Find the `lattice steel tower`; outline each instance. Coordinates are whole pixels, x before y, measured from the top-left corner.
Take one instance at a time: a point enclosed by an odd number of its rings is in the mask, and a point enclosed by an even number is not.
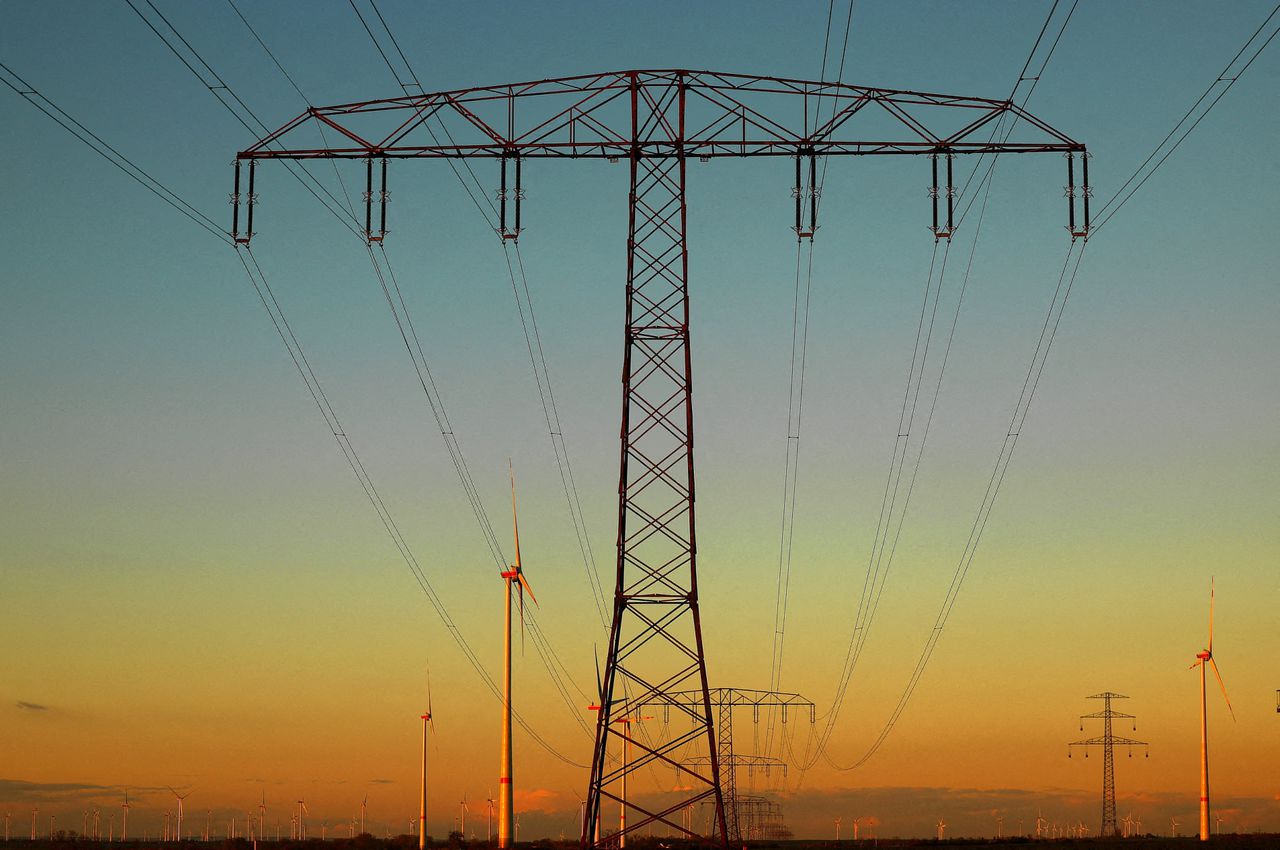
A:
[[[583,826],[583,847],[616,842],[614,837],[595,838],[602,799],[623,803],[626,776],[703,757],[706,768],[684,770],[688,786],[674,791],[627,797],[626,833],[661,823],[687,838],[702,838],[680,820],[691,805],[709,801],[716,811],[711,839],[727,847],[721,764],[703,649],[697,579],[686,189],[688,162],[767,156],[794,162],[796,239],[813,239],[819,207],[814,189],[818,158],[830,156],[924,156],[930,160],[933,235],[948,240],[955,230],[953,163],[956,156],[1055,152],[1067,158],[1068,230],[1073,240],[1090,234],[1087,148],[1010,101],[710,71],[661,69],[614,71],[310,108],[236,155],[232,236],[238,245],[252,239],[256,198],[255,167],[259,160],[351,159],[364,164],[364,238],[381,243],[387,232],[387,162],[391,159],[487,159],[500,165],[498,237],[514,242],[521,233],[522,161],[550,158],[626,162],[629,188],[616,576],[614,604]],[[617,721],[639,715],[635,708],[691,689],[702,696],[679,710],[691,727],[664,740],[651,740],[640,724]],[[338,134],[334,143],[315,146],[298,129],[313,124]],[[248,163],[247,192],[241,192],[241,164]],[[1074,182],[1077,157],[1083,184]]]
[[[1133,720],[1133,728],[1136,732],[1136,720],[1134,715],[1114,711],[1111,707],[1112,699],[1127,699],[1127,696],[1111,692],[1104,692],[1087,698],[1104,700],[1103,711],[1080,716],[1080,730],[1084,730],[1084,719],[1103,719],[1103,735],[1069,743],[1069,758],[1072,747],[1080,746],[1085,748],[1086,759],[1089,746],[1101,746],[1103,750],[1102,818],[1100,836],[1105,837],[1119,836],[1116,811],[1113,746],[1117,744],[1128,746],[1132,757],[1132,746],[1143,746],[1145,757],[1149,755],[1147,742],[1115,736],[1112,730],[1112,721],[1117,718]]]

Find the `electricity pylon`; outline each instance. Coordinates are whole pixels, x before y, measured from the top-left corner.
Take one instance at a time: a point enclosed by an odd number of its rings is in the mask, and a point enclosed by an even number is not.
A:
[[[257,197],[254,168],[259,160],[348,159],[364,164],[364,239],[374,245],[387,236],[387,160],[487,159],[500,165],[498,237],[516,243],[521,233],[522,160],[589,159],[627,163],[629,206],[615,594],[582,835],[584,849],[612,839],[595,839],[603,799],[621,803],[626,776],[646,773],[655,763],[677,765],[691,748],[708,759],[708,769],[688,771],[686,790],[627,798],[629,832],[663,824],[684,838],[703,838],[684,824],[688,807],[708,800],[716,807],[710,840],[728,848],[721,773],[702,637],[697,576],[686,186],[688,162],[768,157],[795,163],[795,235],[813,240],[819,206],[814,185],[818,159],[833,156],[925,156],[931,163],[932,234],[950,240],[955,230],[955,156],[1058,152],[1067,159],[1068,230],[1072,239],[1088,238],[1090,193],[1086,147],[1010,101],[836,83],[679,69],[617,71],[312,107],[236,155],[231,236],[238,246],[250,242]],[[681,705],[689,730],[658,741],[615,720],[639,715],[638,705],[695,688],[701,699]],[[316,148],[306,124],[334,131]],[[241,193],[241,164],[248,163],[247,192]],[[1083,185],[1075,183],[1077,157]],[[636,754],[622,765],[626,747]]]
[[[1083,746],[1087,759],[1089,746],[1101,746],[1103,750],[1103,776],[1101,837],[1118,837],[1120,833],[1117,823],[1115,793],[1113,747],[1117,744],[1128,746],[1132,757],[1132,746],[1143,746],[1144,757],[1149,756],[1148,743],[1114,735],[1112,729],[1112,721],[1117,718],[1133,720],[1133,728],[1136,732],[1136,720],[1134,715],[1114,711],[1111,707],[1112,699],[1127,699],[1127,696],[1111,692],[1104,692],[1087,698],[1104,700],[1104,707],[1102,711],[1080,716],[1080,730],[1084,730],[1084,719],[1103,719],[1103,735],[1069,743],[1069,758],[1071,753],[1070,747]]]
[[[740,767],[752,772],[759,770],[768,774],[772,769],[781,768],[785,777],[787,766],[782,760],[767,756],[736,753],[733,746],[733,714],[735,709],[751,708],[754,722],[758,724],[760,708],[780,708],[783,725],[788,722],[789,709],[808,709],[809,723],[815,723],[815,705],[799,694],[736,688],[712,688],[708,692],[711,705],[716,712],[717,749],[715,754],[719,767],[726,828],[729,842],[737,847],[751,835],[744,829],[737,790],[737,773]],[[683,707],[701,698],[699,691],[669,693],[662,698],[643,703],[639,707],[662,707],[665,719],[669,719],[671,706]],[[692,773],[707,766],[710,757],[694,757],[683,760],[677,769]]]

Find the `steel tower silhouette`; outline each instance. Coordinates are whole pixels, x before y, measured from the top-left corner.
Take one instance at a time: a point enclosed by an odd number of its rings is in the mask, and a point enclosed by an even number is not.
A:
[[[795,163],[795,232],[798,240],[814,238],[819,207],[814,184],[818,158],[830,156],[922,156],[930,158],[933,238],[950,239],[955,229],[953,163],[955,156],[1053,152],[1067,157],[1068,230],[1072,239],[1087,238],[1090,228],[1087,148],[1010,101],[711,71],[664,69],[617,71],[388,98],[308,109],[236,155],[231,236],[237,245],[251,241],[258,195],[255,173],[258,160],[350,159],[365,165],[363,239],[381,243],[387,232],[388,159],[486,159],[500,165],[498,237],[514,242],[520,238],[524,159],[589,159],[628,163],[628,221],[615,595],[582,833],[583,848],[617,842],[618,835],[596,838],[602,799],[622,804],[626,776],[702,756],[707,768],[683,770],[687,785],[677,792],[627,797],[627,833],[662,824],[685,838],[702,838],[684,820],[693,804],[712,802],[715,813],[710,840],[728,846],[717,738],[703,647],[697,578],[686,188],[688,162],[768,156]],[[615,720],[638,715],[637,707],[689,689],[702,696],[678,710],[690,726],[660,741]],[[310,124],[336,132],[335,143],[311,144]],[[241,192],[241,167],[248,163],[247,192]],[[1077,156],[1083,183],[1075,183]]]
[[[1105,708],[1101,711],[1080,716],[1080,727],[1083,732],[1085,719],[1103,719],[1103,735],[1069,743],[1069,758],[1071,747],[1083,746],[1087,758],[1089,746],[1102,746],[1103,756],[1102,821],[1099,835],[1103,837],[1120,836],[1116,813],[1113,748],[1115,744],[1144,747],[1144,754],[1149,756],[1148,743],[1114,735],[1112,721],[1117,718],[1134,720],[1132,729],[1136,730],[1136,719],[1134,715],[1114,711],[1111,706],[1112,700],[1129,698],[1124,695],[1107,691],[1087,698],[1092,699],[1103,699]]]

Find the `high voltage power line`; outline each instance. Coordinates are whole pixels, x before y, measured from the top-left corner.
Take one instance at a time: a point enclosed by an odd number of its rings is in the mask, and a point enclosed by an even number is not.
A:
[[[916,668],[913,672],[911,681],[890,720],[872,747],[859,763],[865,762],[880,744],[896,722],[906,702],[919,680],[919,675],[931,654],[952,607],[954,606],[956,596],[972,561],[973,554],[984,529],[997,493],[1005,473],[1023,423],[1026,417],[1029,406],[1043,372],[1045,362],[1068,298],[1077,275],[1083,256],[1083,247],[1076,254],[1073,266],[1071,256],[1074,244],[1068,250],[1067,257],[1061,272],[1041,333],[1024,381],[1022,391],[1010,422],[1009,429],[1005,437],[1005,445],[1002,445],[1000,456],[997,461],[987,488],[990,499],[984,496],[983,505],[980,509],[970,532],[969,540],[958,564],[945,600],[934,627],[930,634],[930,639],[926,643],[926,647]],[[1189,133],[1194,130],[1208,113],[1221,99],[1230,88],[1248,68],[1262,51],[1270,44],[1279,30],[1273,31],[1267,36],[1239,69],[1230,77],[1226,76],[1249,47],[1258,37],[1280,8],[1279,5],[1250,38],[1232,60],[1227,67],[1196,102],[1184,117],[1146,159],[1139,168],[1103,208],[1101,212],[1107,213],[1096,227],[1100,227],[1108,221],[1120,207],[1133,195],[1168,158]],[[77,121],[68,115],[29,85],[6,66],[0,65],[8,76],[0,78],[7,86],[30,102],[57,123],[119,169],[123,171],[145,188],[172,206],[184,215],[220,239],[229,242],[224,234],[214,226],[211,231],[212,220],[173,193],[153,178],[146,172],[136,166],[112,147],[103,142],[94,134]],[[357,478],[364,487],[368,474],[363,472],[363,466],[360,462],[335,415],[331,418],[332,409],[328,404],[318,381],[314,382],[314,391],[312,381],[315,377],[291,329],[284,320],[283,312],[279,310],[279,305],[266,282],[266,279],[251,252],[246,248],[244,254],[237,253],[247,274],[275,327],[291,356],[300,375],[312,393],[313,398],[343,451]],[[1161,158],[1139,179],[1137,178],[1159,153],[1165,145],[1191,117],[1208,96],[1214,87],[1225,82],[1217,94],[1191,123],[1173,145],[1166,150]],[[412,553],[407,551],[407,543],[401,553],[415,575],[424,585],[423,589],[435,605],[436,597],[428,589],[430,584],[425,581],[425,577],[416,567],[416,559],[412,559]],[[465,641],[452,623],[447,617],[447,612],[437,609],[449,629],[470,660],[469,647],[465,647]],[[380,498],[372,487],[372,482],[368,481],[369,486],[366,492],[379,514],[380,520],[384,516],[385,505],[383,505]],[[390,517],[389,512],[385,512],[387,519],[383,521],[387,526],[387,530],[394,541],[403,540]],[[217,97],[216,86],[212,86],[203,79],[200,74],[183,58],[183,61]],[[477,670],[493,690],[492,680],[488,678],[482,666],[478,666],[478,660],[472,660],[473,665],[477,665]],[[985,192],[990,192],[990,179],[984,178],[985,183],[983,208],[985,208]],[[1112,203],[1126,191],[1119,203],[1115,208],[1108,210]],[[148,25],[164,40],[164,36],[147,20]],[[129,5],[146,21],[146,19],[130,1]],[[370,255],[377,269],[377,260],[370,249]],[[235,114],[235,110],[230,107],[219,97],[225,106]],[[222,88],[227,88],[215,74]],[[295,173],[296,177],[306,185],[305,181]],[[971,250],[969,261],[971,265],[973,255]],[[393,314],[395,311],[395,304],[391,303]],[[393,280],[394,287],[398,294],[398,284],[394,284]],[[206,68],[212,73],[212,69],[205,63]],[[547,748],[547,744],[539,739],[543,746]],[[552,427],[548,416],[548,428]],[[389,302],[391,293],[386,292]],[[387,269],[390,274],[390,266],[388,262]],[[979,187],[983,188],[983,183],[979,182]],[[385,280],[383,284],[384,291],[386,291]],[[12,82],[9,77],[13,78],[17,83]],[[981,212],[978,219],[981,224]],[[526,330],[526,341],[528,341],[528,334]],[[1136,185],[1130,186],[1137,179]],[[324,203],[317,194],[317,199]],[[932,416],[932,409],[930,409],[930,419]],[[154,11],[155,7],[148,2]],[[336,202],[330,193],[329,197]],[[974,203],[971,197],[970,206]],[[244,260],[247,254],[249,261]],[[277,312],[280,316],[277,323]],[[1070,276],[1066,275],[1070,268]],[[513,289],[514,287],[514,271],[513,273]],[[519,296],[517,292],[517,300],[519,304]],[[276,308],[273,313],[272,304]],[[535,375],[538,370],[535,365]],[[384,258],[385,260],[385,249],[383,249]],[[175,50],[175,54],[182,58]],[[406,346],[409,340],[406,338]],[[537,738],[536,734],[529,730]],[[169,45],[171,50],[175,49]],[[258,287],[260,281],[262,286]],[[411,349],[410,354],[414,355]],[[979,167],[975,165],[975,170]],[[257,275],[255,280],[255,270]],[[308,380],[309,375],[312,380]],[[919,390],[917,385],[917,395]],[[948,350],[950,346],[948,341]],[[241,123],[245,123],[242,119]]]
[[[295,335],[257,259],[246,247],[238,257],[258,298],[340,449],[397,550],[450,634],[488,689],[500,700],[501,691],[457,626],[404,537],[328,399],[307,357]],[[229,245],[234,244],[211,219],[107,143],[37,90],[6,65],[0,64],[5,73],[0,80],[105,159],[155,195],[177,209],[212,235]],[[549,671],[566,669],[535,623],[530,629],[536,648]],[[580,767],[586,766],[567,757],[538,733],[518,712],[515,719],[542,748],[566,763]],[[563,696],[566,692],[559,673],[552,673],[553,684]],[[577,724],[582,725],[580,713],[570,699],[566,701]]]

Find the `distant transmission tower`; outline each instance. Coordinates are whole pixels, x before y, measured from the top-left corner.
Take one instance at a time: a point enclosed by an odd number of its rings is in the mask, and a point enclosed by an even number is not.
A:
[[[735,751],[733,743],[733,715],[735,709],[751,708],[754,723],[759,723],[760,708],[780,708],[783,723],[787,723],[788,709],[807,709],[810,724],[815,723],[815,704],[798,694],[763,690],[723,687],[710,689],[706,692],[716,715],[717,748],[715,754],[719,765],[726,832],[731,845],[740,845],[742,841],[761,837],[752,833],[753,827],[759,826],[761,809],[757,806],[751,815],[744,815],[745,809],[737,792],[737,776],[739,769],[746,768],[749,772],[760,771],[768,775],[773,768],[780,768],[785,776],[788,765],[780,759],[765,756],[741,754]],[[670,709],[696,705],[703,697],[702,691],[682,691],[663,694],[640,703],[641,708],[663,708],[665,721],[669,721]],[[680,761],[679,766],[692,773],[707,767],[711,756],[697,756]],[[775,811],[779,824],[781,817],[779,808]]]
[[[1104,727],[1103,735],[1069,743],[1069,758],[1071,754],[1071,747],[1084,746],[1087,759],[1089,746],[1100,745],[1103,749],[1103,784],[1101,837],[1119,836],[1116,813],[1113,748],[1116,743],[1130,747],[1130,758],[1133,746],[1144,746],[1144,757],[1149,756],[1148,743],[1113,735],[1112,720],[1118,718],[1133,720],[1133,728],[1136,732],[1136,720],[1134,715],[1114,711],[1111,706],[1112,699],[1127,699],[1126,695],[1110,692],[1104,692],[1087,698],[1104,700],[1104,711],[1080,716],[1080,727],[1083,732],[1085,719],[1102,719]]]

